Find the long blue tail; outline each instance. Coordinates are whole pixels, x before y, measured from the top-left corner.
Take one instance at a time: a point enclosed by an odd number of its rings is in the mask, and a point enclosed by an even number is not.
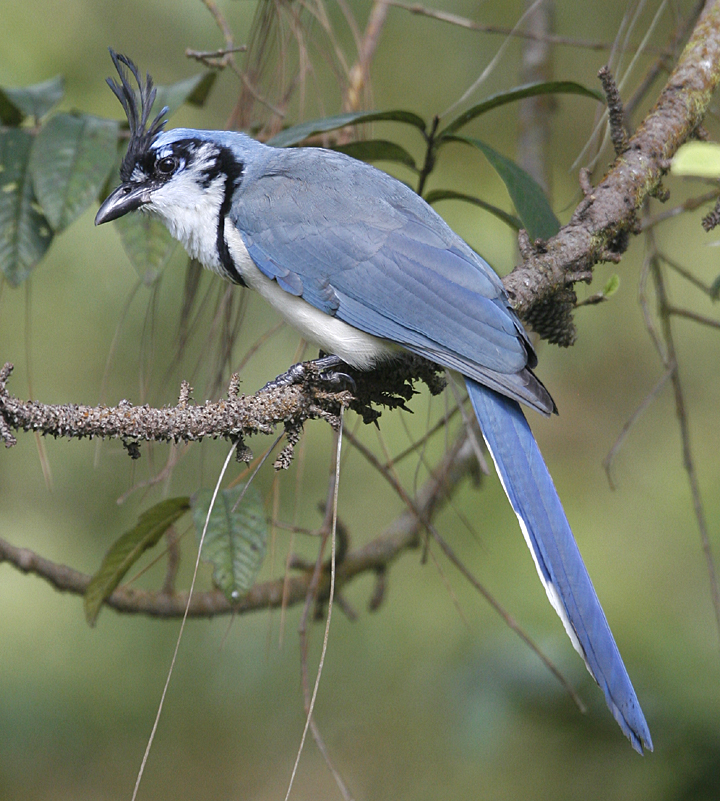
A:
[[[652,751],[652,741],[643,713],[574,538],[552,480],[530,428],[518,403],[466,378],[469,396],[507,496],[516,514],[551,604],[559,615],[574,646],[583,658],[589,671],[604,693],[608,707],[637,752],[643,754],[643,746]]]

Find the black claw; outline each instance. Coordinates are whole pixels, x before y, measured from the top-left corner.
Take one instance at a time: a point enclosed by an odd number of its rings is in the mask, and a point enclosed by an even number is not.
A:
[[[260,391],[262,392],[292,385],[301,382],[305,375],[306,371],[303,363],[297,363],[289,368],[287,371],[266,384]]]
[[[353,393],[356,393],[357,387],[355,380],[349,374],[341,372],[330,371],[319,374],[320,379],[330,384],[337,386],[337,385],[346,384]]]
[[[302,382],[312,370],[311,374],[319,380],[335,386],[346,383],[354,393],[356,389],[356,384],[354,380],[349,374],[332,369],[346,365],[339,357],[332,355],[324,355],[318,359],[293,365],[285,372],[266,384],[261,391],[273,390]]]

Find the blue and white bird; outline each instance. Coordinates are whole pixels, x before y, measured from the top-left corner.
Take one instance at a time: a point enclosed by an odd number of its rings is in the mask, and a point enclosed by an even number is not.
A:
[[[406,349],[462,374],[478,421],[549,598],[573,644],[603,692],[609,709],[637,752],[652,748],[651,736],[632,685],[578,549],[551,478],[519,404],[523,403],[548,416],[555,411],[554,401],[532,371],[538,360],[495,272],[410,188],[383,172],[339,153],[319,148],[280,149],[264,145],[241,133],[177,129],[162,133],[164,110],[150,122],[150,111],[155,94],[150,76],[143,82],[133,62],[110,51],[121,81],[107,81],[123,106],[130,124],[130,141],[120,172],[122,182],[101,205],[94,222],[100,225],[138,209],[157,216],[195,259],[224,278],[257,291],[302,335],[355,369],[368,370]],[[132,88],[125,66],[137,81],[139,93]]]

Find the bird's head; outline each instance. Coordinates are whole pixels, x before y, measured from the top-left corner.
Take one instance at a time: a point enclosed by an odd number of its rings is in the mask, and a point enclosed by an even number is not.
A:
[[[151,120],[150,115],[156,92],[150,75],[143,81],[138,69],[130,59],[111,50],[111,55],[119,75],[119,82],[108,78],[108,84],[123,106],[129,123],[130,139],[120,170],[121,183],[102,204],[95,218],[96,225],[115,220],[132,211],[141,210],[158,216],[192,256],[199,259],[204,265],[234,280],[238,280],[233,270],[222,233],[225,217],[231,205],[234,193],[241,183],[248,157],[257,160],[263,145],[239,133],[180,129],[164,132],[166,107]],[[139,89],[134,90],[126,70],[130,71]]]
[[[129,123],[130,135],[128,147],[120,168],[121,183],[102,204],[95,219],[96,225],[108,222],[137,209],[154,212],[169,222],[168,217],[187,209],[197,212],[201,200],[222,199],[227,176],[231,172],[235,178],[242,168],[232,164],[220,143],[213,141],[214,133],[182,129],[161,133],[166,121],[164,117],[168,109],[164,108],[150,121],[151,110],[157,92],[149,75],[143,81],[137,68],[130,59],[111,50],[111,54],[120,78],[119,82],[108,78],[108,84],[123,106]],[[134,91],[125,68],[130,70],[137,83],[139,91]]]

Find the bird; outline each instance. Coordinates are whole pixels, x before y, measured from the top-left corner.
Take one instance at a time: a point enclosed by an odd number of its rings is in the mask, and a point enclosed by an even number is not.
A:
[[[120,169],[120,184],[101,205],[94,222],[97,226],[137,210],[157,216],[192,257],[223,278],[256,291],[308,340],[318,345],[327,356],[323,367],[344,364],[365,372],[408,351],[463,375],[471,405],[548,597],[619,726],[639,754],[653,748],[648,726],[550,475],[520,404],[548,416],[558,411],[548,391],[534,373],[538,357],[494,270],[410,187],[382,171],[339,152],[316,147],[274,148],[239,132],[177,128],[164,132],[166,108],[150,119],[156,91],[149,73],[144,80],[134,62],[110,49],[119,80],[106,79],[127,115],[130,137]]]

